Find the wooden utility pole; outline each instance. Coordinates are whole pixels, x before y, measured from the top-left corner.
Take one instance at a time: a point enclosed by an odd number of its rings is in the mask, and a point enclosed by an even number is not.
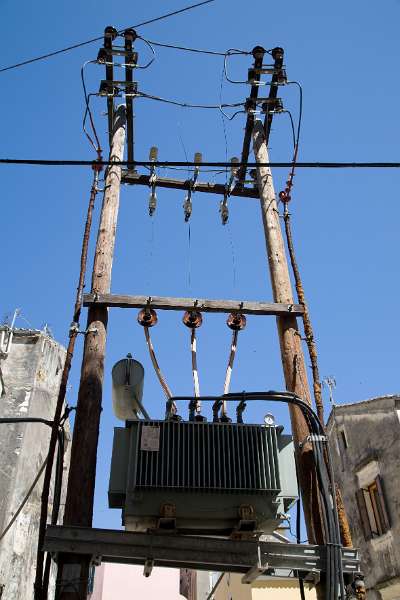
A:
[[[89,307],[81,371],[81,376],[73,436],[69,476],[63,525],[92,527],[92,523],[97,451],[101,409],[108,308],[102,305]],[[93,294],[110,293],[111,277],[120,192],[121,166],[111,166],[108,170],[105,183],[105,189],[94,259],[91,290]],[[89,560],[88,555],[69,557],[68,562],[62,554],[59,558],[56,600],[86,600],[89,569]],[[126,106],[119,106],[115,113],[110,156],[110,161],[123,161],[126,123]]]
[[[261,208],[274,301],[280,303],[294,304],[293,295],[280,220],[270,168],[260,165],[257,169],[257,178],[260,195]],[[304,443],[310,432],[305,420],[299,408],[290,404],[290,415],[295,446],[299,480],[309,541],[318,544],[324,543],[322,526],[317,493],[317,482],[311,443]],[[284,375],[287,390],[295,393],[311,406],[311,398],[308,384],[306,368],[296,316],[277,316],[277,324]],[[263,125],[260,120],[255,120],[253,132],[253,145],[256,163],[268,163],[269,159]]]

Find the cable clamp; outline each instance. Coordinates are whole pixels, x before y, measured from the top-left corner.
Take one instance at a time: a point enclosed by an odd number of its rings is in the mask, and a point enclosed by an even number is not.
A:
[[[303,442],[298,443],[300,448],[304,447],[307,443],[320,442],[326,443],[328,440],[327,436],[323,435],[311,434],[306,437],[303,441]]]

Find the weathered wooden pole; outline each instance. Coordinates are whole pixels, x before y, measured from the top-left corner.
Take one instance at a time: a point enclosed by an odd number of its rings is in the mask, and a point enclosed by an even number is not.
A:
[[[64,518],[64,525],[91,527],[92,523],[98,440],[101,410],[108,309],[103,306],[93,306],[89,308],[81,371],[81,376],[73,435],[70,466]],[[120,194],[121,166],[109,166],[106,178],[104,195],[95,253],[91,289],[93,294],[110,293],[111,277]],[[89,569],[89,560],[87,556],[72,556],[67,559],[62,554],[59,558],[56,600],[86,600]],[[126,121],[126,106],[119,106],[115,114],[110,156],[110,160],[122,161],[124,153]]]
[[[261,207],[274,302],[293,304],[293,295],[284,243],[271,172],[269,167],[259,166],[257,170],[257,178],[260,195]],[[320,544],[324,543],[322,526],[317,493],[317,482],[312,450],[310,443],[303,444],[309,433],[309,429],[299,408],[291,405],[290,410],[292,429],[295,444],[298,472],[309,542]],[[286,389],[292,391],[311,405],[311,400],[304,357],[296,317],[290,316],[277,316],[277,324]],[[268,163],[269,159],[263,125],[260,120],[255,120],[253,132],[253,145],[256,163]]]

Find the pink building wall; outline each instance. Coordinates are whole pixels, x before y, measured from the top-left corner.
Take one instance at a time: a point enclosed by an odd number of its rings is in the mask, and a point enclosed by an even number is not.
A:
[[[161,600],[184,600],[184,597],[179,594],[179,570],[166,568],[154,568],[150,577],[147,578],[143,576],[143,567],[139,566],[109,563],[105,563],[96,569],[94,593],[89,600]]]

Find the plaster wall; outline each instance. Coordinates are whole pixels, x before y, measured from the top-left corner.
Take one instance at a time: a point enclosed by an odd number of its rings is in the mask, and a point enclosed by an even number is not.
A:
[[[299,586],[297,580],[292,578],[261,577],[250,584],[241,584],[242,574],[225,574],[215,593],[215,600],[293,600],[298,600],[300,597]],[[305,598],[308,600],[316,600],[316,590],[305,583]]]
[[[0,417],[41,417],[52,421],[65,355],[65,349],[43,332],[32,330],[15,330],[9,354],[6,358],[0,359],[4,389],[0,401]],[[42,424],[0,424],[0,535],[20,504],[46,458],[50,433],[50,428]],[[42,476],[27,503],[13,525],[0,542],[0,580],[1,600],[31,600],[33,596],[33,584],[35,576],[36,549],[39,518]],[[66,472],[69,462],[69,451],[67,450],[64,463]],[[52,492],[48,511],[52,511]],[[69,438],[69,432],[67,423],[66,433]],[[64,472],[64,483],[68,473]],[[55,585],[52,577],[51,585]]]
[[[400,507],[399,461],[400,451],[400,423],[399,416],[400,400],[399,396],[389,396],[355,404],[335,407],[329,419],[327,427],[336,479],[341,489],[353,539],[353,546],[360,548],[362,570],[365,575],[368,600],[378,600],[389,597],[391,587],[394,593],[393,600],[400,600],[399,588],[396,593],[393,586],[397,585],[400,572]],[[361,519],[356,499],[356,491],[372,482],[379,472],[382,478],[391,527],[385,534],[367,541],[364,536]],[[340,432],[344,432],[347,442],[347,448],[344,447]]]

